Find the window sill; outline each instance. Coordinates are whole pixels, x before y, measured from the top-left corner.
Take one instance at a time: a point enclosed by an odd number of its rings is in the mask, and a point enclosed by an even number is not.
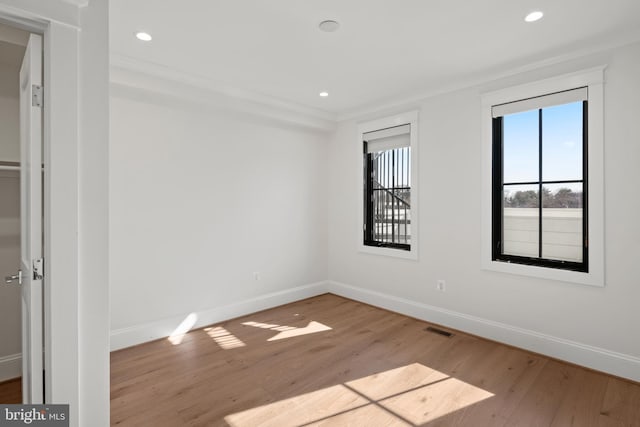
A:
[[[417,251],[414,246],[408,251],[406,250],[390,248],[370,246],[360,244],[358,248],[358,252],[363,253],[390,257],[403,259],[414,260],[418,260]]]
[[[503,261],[483,261],[482,269],[486,270],[538,278],[591,286],[604,287],[604,276],[593,272],[587,273],[546,267],[512,263]]]

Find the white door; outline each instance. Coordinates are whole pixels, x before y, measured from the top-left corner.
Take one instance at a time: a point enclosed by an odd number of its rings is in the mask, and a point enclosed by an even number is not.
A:
[[[42,36],[31,34],[20,71],[20,133],[21,155],[21,268],[20,273],[22,281],[22,319],[23,403],[43,403],[44,392],[43,375],[43,329],[42,230]]]

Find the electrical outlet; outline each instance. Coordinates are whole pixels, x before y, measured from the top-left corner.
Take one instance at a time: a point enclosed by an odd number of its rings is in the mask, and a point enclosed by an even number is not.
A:
[[[253,276],[255,281],[259,281],[261,280],[261,276],[260,272],[253,272]]]
[[[436,287],[438,291],[443,292],[447,291],[446,290],[446,284],[445,280],[441,279],[438,279],[436,283]]]

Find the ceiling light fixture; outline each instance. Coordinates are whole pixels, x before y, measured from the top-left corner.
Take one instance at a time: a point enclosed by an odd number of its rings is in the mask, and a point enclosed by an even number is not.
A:
[[[329,95],[329,93],[325,91],[321,92],[319,94],[320,97],[328,97]]]
[[[530,13],[523,19],[527,22],[534,22],[539,20],[544,16],[543,12],[539,11],[534,11]]]
[[[337,21],[331,20],[326,20],[321,22],[320,21],[319,27],[321,31],[326,32],[334,32],[338,30],[340,26],[340,25]]]
[[[137,38],[142,41],[150,41],[152,40],[152,36],[148,33],[144,32],[138,32],[135,34],[136,38]]]

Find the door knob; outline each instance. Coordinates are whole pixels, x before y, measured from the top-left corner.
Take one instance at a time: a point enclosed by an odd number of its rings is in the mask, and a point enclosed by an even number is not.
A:
[[[8,284],[10,284],[16,281],[17,281],[17,284],[20,285],[22,284],[22,272],[20,269],[17,274],[8,276],[5,276],[5,282]]]

